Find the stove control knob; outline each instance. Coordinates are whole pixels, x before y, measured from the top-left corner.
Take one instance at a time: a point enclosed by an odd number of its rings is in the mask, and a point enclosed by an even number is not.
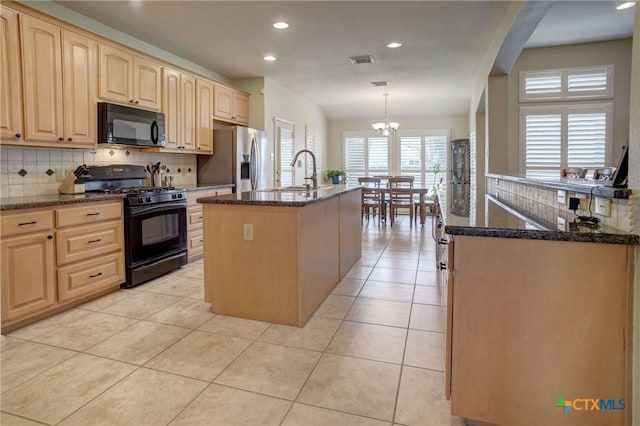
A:
[[[182,198],[182,194],[177,194],[178,199],[179,198]]]
[[[176,199],[177,198],[177,194],[173,194],[171,195],[172,199]]]
[[[142,203],[143,202],[143,198],[138,198],[137,202],[138,200],[138,203]]]
[[[151,202],[151,197],[146,197],[145,201],[147,202]]]

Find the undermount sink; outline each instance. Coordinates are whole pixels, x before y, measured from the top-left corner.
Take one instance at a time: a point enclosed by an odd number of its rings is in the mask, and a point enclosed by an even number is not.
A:
[[[261,190],[261,192],[302,192],[313,191],[321,189],[325,189],[330,187],[333,185],[321,185],[317,188],[308,188],[305,186],[289,186],[273,188],[269,189]]]

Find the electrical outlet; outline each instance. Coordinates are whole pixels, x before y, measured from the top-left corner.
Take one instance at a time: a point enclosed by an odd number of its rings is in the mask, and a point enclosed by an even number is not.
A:
[[[563,231],[567,230],[566,229],[566,219],[562,217],[558,216],[557,217],[557,229]]]
[[[611,215],[611,200],[605,198],[595,197],[595,213],[608,217]]]
[[[244,224],[243,227],[243,239],[247,241],[249,241],[253,240],[253,224]]]
[[[563,190],[558,190],[557,193],[557,202],[560,204],[566,204],[567,202],[567,191]]]

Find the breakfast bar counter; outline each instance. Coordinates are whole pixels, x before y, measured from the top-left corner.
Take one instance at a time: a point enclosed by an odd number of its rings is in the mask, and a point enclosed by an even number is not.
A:
[[[215,313],[302,327],[340,280],[361,256],[360,187],[332,186],[308,191],[300,188],[254,191],[197,199],[203,205],[205,289],[205,301],[212,304]]]
[[[632,407],[631,384],[633,289],[635,251],[639,241],[639,236],[603,224],[590,217],[578,215],[560,206],[507,192],[501,182],[486,198],[484,223],[473,226],[446,225],[448,289],[445,370],[445,390],[451,401],[452,414],[479,422],[498,425],[519,424],[525,418],[530,424],[551,425],[630,425],[630,413],[621,403]],[[568,415],[553,406],[561,401],[592,395],[604,398],[617,408],[594,413],[573,411]]]

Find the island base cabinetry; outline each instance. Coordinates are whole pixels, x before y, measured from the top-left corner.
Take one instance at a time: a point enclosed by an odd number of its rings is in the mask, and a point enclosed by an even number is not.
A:
[[[353,197],[360,197],[360,191],[356,191],[299,207],[265,206],[224,204],[204,204],[204,239],[205,301],[212,304],[215,313],[302,327],[340,280],[341,270],[349,269],[359,258],[361,253],[361,237],[356,241],[348,234],[354,230],[344,230],[347,234],[341,238],[342,229],[341,222],[350,223],[349,219],[343,219],[342,214],[354,214],[349,206]],[[355,212],[358,234],[360,233],[359,214],[359,209]],[[346,253],[342,261],[350,264],[341,265],[341,253]]]
[[[451,413],[475,421],[499,425],[631,425],[631,330],[634,245],[463,236],[455,235],[449,261],[449,298],[447,330],[446,380],[450,380]],[[586,409],[591,403],[578,400],[585,399],[603,400],[609,409]],[[558,401],[575,405],[566,414]]]

